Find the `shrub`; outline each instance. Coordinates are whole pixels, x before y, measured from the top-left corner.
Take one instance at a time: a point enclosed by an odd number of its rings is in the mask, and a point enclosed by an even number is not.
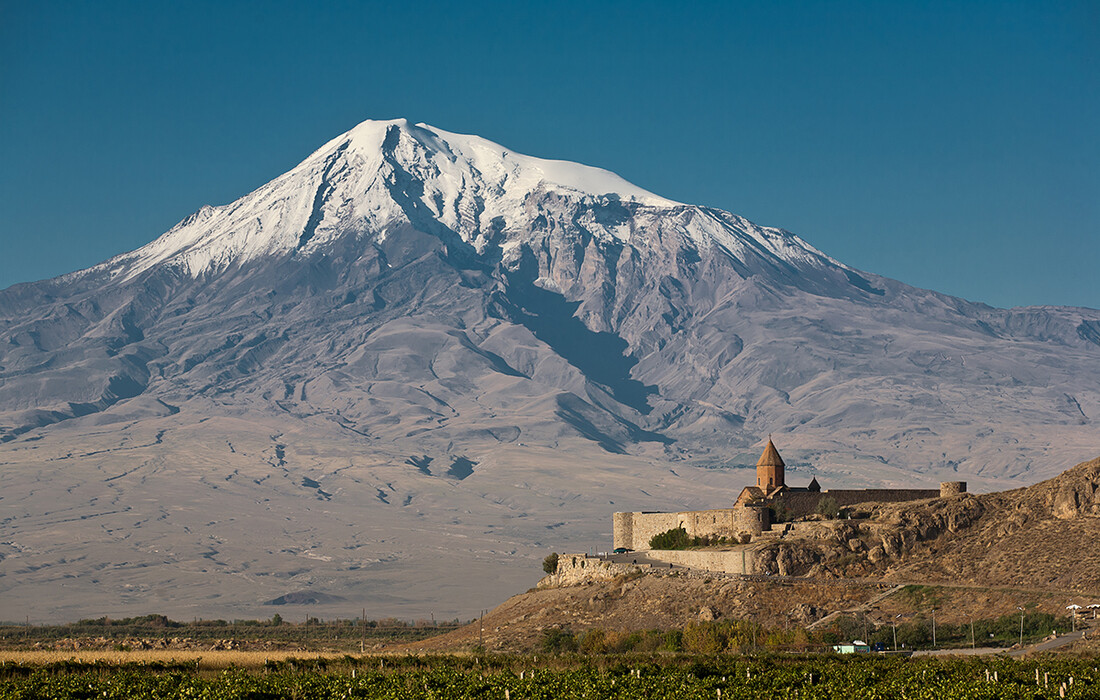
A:
[[[712,654],[719,652],[725,647],[726,641],[716,626],[711,624],[690,622],[683,630],[682,640],[683,650],[689,653]]]
[[[665,550],[683,549],[693,544],[694,540],[690,538],[684,528],[678,527],[653,536],[649,543],[650,549]]]
[[[552,574],[556,573],[560,556],[556,553],[552,553],[546,557],[543,562],[543,569],[545,573],[553,575]]]
[[[791,521],[794,517],[791,510],[784,504],[780,503],[768,509],[770,510],[770,521],[773,523],[781,523]]]
[[[589,654],[602,654],[607,652],[609,647],[607,633],[603,630],[596,627],[585,632],[581,637],[579,641],[579,648],[582,653]]]
[[[543,631],[539,644],[540,650],[546,653],[551,653],[558,654],[568,652],[573,652],[577,650],[577,642],[573,633],[569,630],[553,629],[548,629]]]
[[[673,629],[664,633],[662,643],[662,648],[667,651],[676,652],[680,652],[683,648],[682,643],[683,635],[682,631]]]
[[[834,519],[838,517],[840,509],[835,499],[830,496],[825,496],[819,500],[816,510],[816,512],[830,519]]]

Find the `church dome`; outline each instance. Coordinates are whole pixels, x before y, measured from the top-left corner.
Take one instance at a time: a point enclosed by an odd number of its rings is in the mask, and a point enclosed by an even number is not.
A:
[[[770,438],[760,458],[757,463],[756,467],[785,467],[785,464],[774,445]]]

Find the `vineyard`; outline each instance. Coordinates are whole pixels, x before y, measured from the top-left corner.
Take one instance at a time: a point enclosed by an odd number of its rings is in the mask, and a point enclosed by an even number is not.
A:
[[[0,624],[0,650],[35,649],[55,649],[65,651],[96,649],[113,649],[121,652],[146,649],[210,649],[218,643],[227,648],[313,650],[356,652],[381,644],[407,643],[446,633],[460,627],[460,621],[420,621],[345,619],[323,621],[312,617],[297,623],[285,621],[278,613],[269,620],[198,620],[187,622],[172,620],[163,615],[153,614],[139,617],[118,619],[99,618],[58,625],[25,625]]]
[[[814,656],[738,656],[608,656],[596,662],[586,657],[352,657],[274,662],[254,670],[232,669],[213,675],[196,672],[195,667],[181,664],[121,665],[58,663],[39,668],[11,663],[0,665],[0,700],[113,698],[122,699],[196,698],[213,700],[322,699],[376,698],[389,700],[483,698],[496,700],[598,698],[697,699],[772,698],[923,698],[940,700],[954,698],[1100,698],[1100,673],[1095,660],[1046,658],[1021,662],[1004,658],[917,658]]]

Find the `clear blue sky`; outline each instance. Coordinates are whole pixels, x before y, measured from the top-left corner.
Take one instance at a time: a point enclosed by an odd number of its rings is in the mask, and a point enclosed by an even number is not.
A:
[[[0,3],[0,287],[77,270],[150,241],[203,204],[226,204],[290,168],[322,143],[366,118],[406,117],[452,131],[478,134],[523,153],[602,166],[669,198],[719,207],[796,233],[834,257],[856,267],[992,305],[1061,304],[1100,307],[1100,10],[1098,2],[521,2],[477,3],[445,2],[10,2]]]

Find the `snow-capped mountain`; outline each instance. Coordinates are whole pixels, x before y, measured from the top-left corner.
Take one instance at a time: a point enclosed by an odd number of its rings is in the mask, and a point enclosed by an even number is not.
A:
[[[366,122],[329,142],[289,172],[229,205],[202,208],[149,245],[84,271],[0,291],[0,473],[7,516],[0,526],[0,617],[50,589],[73,603],[68,615],[116,598],[118,610],[242,610],[296,589],[315,589],[392,612],[448,609],[465,614],[497,599],[535,578],[540,549],[604,544],[611,511],[713,505],[735,498],[762,437],[771,432],[795,474],[817,474],[824,486],[932,483],[946,476],[983,488],[1030,483],[1095,455],[1100,396],[1100,311],[1072,308],[993,309],[845,267],[786,230],[761,227],[727,212],[665,200],[599,168],[520,155],[487,140],[397,121]],[[183,594],[202,581],[212,593],[202,602],[189,602]],[[463,572],[436,586],[430,575],[442,570]]]

